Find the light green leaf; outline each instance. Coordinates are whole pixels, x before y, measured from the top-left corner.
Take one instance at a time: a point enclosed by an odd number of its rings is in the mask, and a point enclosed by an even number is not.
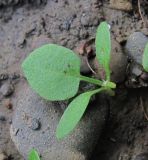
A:
[[[26,59],[23,63],[22,66],[25,75],[28,81],[31,86],[40,96],[44,98],[52,101],[59,100],[64,100],[74,96],[77,93],[79,85],[80,79],[79,80],[80,68],[80,60],[76,54],[72,51],[64,47],[53,44],[49,44],[41,47],[32,52]]]
[[[101,67],[103,67],[105,71],[106,75],[106,80],[110,81],[110,57],[111,47],[110,32],[108,24],[106,22],[102,22],[99,26],[97,30],[95,45],[96,45],[96,56],[99,63]]]
[[[37,151],[34,149],[32,149],[29,154],[28,159],[29,160],[40,160],[40,158]]]
[[[95,90],[86,92],[82,94],[81,94],[74,99],[69,105],[65,111],[59,123],[56,131],[56,135],[58,139],[64,138],[67,135],[71,132],[80,120],[84,113],[86,109],[90,99],[92,95],[97,93],[103,90],[101,89],[97,89]]]
[[[142,62],[144,70],[148,72],[148,44],[147,42],[145,49],[144,50],[143,57],[143,61]]]

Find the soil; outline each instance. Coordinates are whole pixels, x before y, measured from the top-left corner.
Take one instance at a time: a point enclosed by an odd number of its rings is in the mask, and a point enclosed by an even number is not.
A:
[[[16,108],[15,104],[15,100],[17,96],[17,92],[23,89],[24,79],[21,68],[21,64],[24,59],[36,46],[49,42],[54,42],[74,50],[82,41],[86,41],[95,36],[97,26],[101,21],[106,20],[111,26],[111,31],[114,36],[115,40],[121,44],[123,48],[126,41],[130,34],[136,31],[140,31],[147,35],[148,35],[148,31],[146,27],[147,17],[147,1],[143,1],[141,5],[141,9],[144,17],[145,23],[141,20],[137,5],[137,1],[132,1],[133,9],[129,12],[118,9],[118,10],[111,8],[108,0],[84,0],[86,1],[80,0],[47,0],[25,1],[21,0],[7,1],[0,0],[0,155],[6,155],[9,160],[13,159],[16,160],[23,160],[16,149],[10,137],[9,131],[12,117]],[[133,89],[129,89],[125,87],[124,82],[120,83],[116,92],[116,96],[110,98],[110,114],[104,130],[96,148],[92,156],[92,160],[133,160],[137,154],[148,151],[148,122],[145,117],[144,107],[147,112],[148,100],[147,88]]]

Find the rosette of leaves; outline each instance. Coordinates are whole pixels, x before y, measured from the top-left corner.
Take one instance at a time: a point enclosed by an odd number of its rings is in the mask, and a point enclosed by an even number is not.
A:
[[[80,81],[85,81],[96,85],[97,89],[88,91],[77,96],[73,100],[68,106],[63,115],[57,127],[56,134],[57,138],[59,139],[63,138],[69,134],[76,126],[82,117],[87,107],[89,102],[92,95],[96,94],[105,90],[111,90],[116,87],[115,83],[110,81],[110,57],[111,47],[110,32],[108,24],[106,22],[102,22],[99,26],[97,30],[95,45],[96,47],[96,55],[99,65],[104,69],[106,76],[106,80],[100,80],[84,76],[80,74],[80,60],[78,56],[71,50],[61,46],[54,44],[48,44],[41,47],[33,51],[25,60],[22,65],[25,76],[33,90],[37,92],[40,96],[46,99],[51,101],[55,101],[66,100],[75,96],[78,92],[79,86]]]

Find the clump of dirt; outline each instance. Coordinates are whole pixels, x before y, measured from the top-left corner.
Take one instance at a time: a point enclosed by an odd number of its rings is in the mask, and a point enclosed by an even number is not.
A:
[[[133,7],[132,6],[131,0],[110,0],[110,5],[112,8],[121,10],[126,11],[131,11]]]
[[[131,3],[132,8],[129,12],[113,9],[116,7],[111,7],[108,0],[101,1],[97,0],[85,0],[87,1],[79,0],[65,0],[61,1],[57,0],[45,0],[26,1],[20,0],[8,1],[0,0],[0,49],[1,47],[0,56],[0,91],[1,89],[0,98],[0,156],[6,156],[10,159],[20,160],[24,159],[19,154],[11,140],[9,133],[10,124],[12,123],[12,114],[14,114],[16,107],[15,100],[17,95],[22,89],[23,84],[25,83],[21,69],[21,64],[24,59],[34,48],[33,46],[38,46],[36,39],[39,39],[43,37],[48,41],[44,42],[53,42],[67,47],[74,50],[81,42],[88,41],[95,37],[97,27],[101,21],[106,20],[111,26],[111,32],[114,38],[123,48],[126,41],[130,34],[137,31],[143,32],[146,35],[148,35],[148,30],[139,13],[138,4],[136,0]],[[118,85],[118,89],[115,97],[110,98],[110,114],[101,138],[98,142],[98,146],[94,152],[92,159],[95,160],[99,159],[106,160],[134,160],[137,154],[148,151],[148,139],[147,135],[148,127],[147,122],[144,115],[146,111],[146,106],[148,105],[147,94],[147,89],[127,89],[122,81],[122,83]],[[147,21],[147,1],[143,1],[141,8],[145,23]]]

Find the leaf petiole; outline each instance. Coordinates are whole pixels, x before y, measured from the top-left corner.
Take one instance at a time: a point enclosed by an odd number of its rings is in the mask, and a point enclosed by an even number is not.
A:
[[[103,85],[103,82],[97,79],[92,78],[81,75],[79,75],[80,80],[88,82],[94,84],[101,86]]]
[[[94,84],[104,87],[111,88],[112,89],[116,88],[116,84],[114,82],[106,81],[101,81],[97,79],[92,78],[80,75],[79,76],[80,80],[88,82]]]

